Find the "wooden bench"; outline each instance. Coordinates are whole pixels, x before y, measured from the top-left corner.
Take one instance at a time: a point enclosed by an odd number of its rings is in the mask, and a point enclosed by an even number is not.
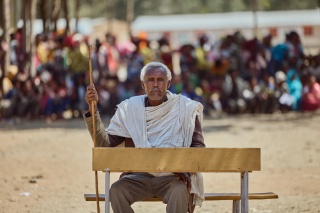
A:
[[[234,172],[240,173],[241,179],[240,193],[205,193],[205,201],[220,200],[233,200],[233,213],[240,212],[240,200],[241,202],[241,213],[248,213],[248,199],[275,199],[279,196],[272,192],[258,193],[248,193],[248,173],[254,171],[260,171],[261,167],[261,156],[259,148],[93,148],[92,165],[93,171],[106,171],[105,188],[105,194],[99,194],[99,201],[105,201],[105,212],[108,213],[110,208],[109,196],[110,180],[110,172]],[[86,201],[96,201],[96,194],[85,194],[84,196]],[[151,198],[143,201],[162,201],[158,198]]]

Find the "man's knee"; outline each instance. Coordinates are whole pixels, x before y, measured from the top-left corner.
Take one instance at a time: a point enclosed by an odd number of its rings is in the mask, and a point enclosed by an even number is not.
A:
[[[132,213],[134,212],[132,208],[131,209],[132,200],[132,196],[129,194],[127,185],[126,183],[119,180],[118,181],[112,184],[110,188],[110,200],[113,211],[113,212],[117,213],[121,213],[123,212],[128,213]]]
[[[170,191],[167,197],[170,200],[174,199],[175,200],[184,200],[188,201],[189,197],[189,192],[188,194],[187,186],[182,182],[184,181],[179,180],[175,180],[170,183]]]
[[[117,200],[115,199],[119,199],[121,197],[125,196],[124,194],[126,190],[124,185],[126,185],[120,182],[122,181],[117,181],[111,185],[110,190],[110,198],[111,202]]]
[[[169,213],[179,213],[183,212],[183,213],[187,212],[189,199],[189,194],[187,188],[187,186],[180,180],[174,180],[176,181],[172,181],[170,185],[170,189],[166,195],[163,200],[164,203],[167,204],[166,211]]]

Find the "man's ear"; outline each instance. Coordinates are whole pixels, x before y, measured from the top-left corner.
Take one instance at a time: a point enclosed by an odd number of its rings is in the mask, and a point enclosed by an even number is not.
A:
[[[142,80],[141,82],[141,86],[144,91],[145,89],[144,84]]]
[[[171,80],[168,81],[168,82],[167,88],[168,90],[171,85]]]

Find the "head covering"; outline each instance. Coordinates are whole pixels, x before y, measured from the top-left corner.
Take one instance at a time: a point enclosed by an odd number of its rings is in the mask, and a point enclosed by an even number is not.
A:
[[[11,80],[17,75],[18,71],[18,67],[14,65],[9,65],[7,69],[6,76]]]
[[[286,74],[282,71],[277,71],[275,75],[275,78],[277,83],[286,81]]]

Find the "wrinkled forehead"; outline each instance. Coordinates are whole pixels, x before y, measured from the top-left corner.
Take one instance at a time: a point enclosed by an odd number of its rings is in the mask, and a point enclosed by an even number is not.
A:
[[[147,68],[145,76],[150,75],[161,75],[161,74],[165,76],[166,76],[166,71],[163,67],[159,66],[151,66]]]

